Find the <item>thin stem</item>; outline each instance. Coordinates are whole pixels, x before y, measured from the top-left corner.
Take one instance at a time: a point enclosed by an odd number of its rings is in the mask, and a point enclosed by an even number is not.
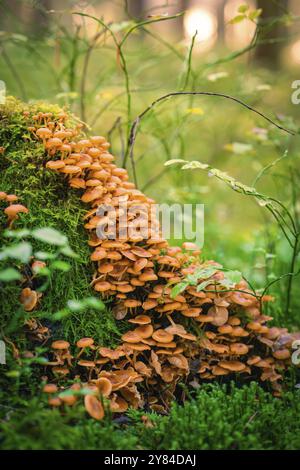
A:
[[[124,160],[124,167],[126,166],[128,155],[132,161],[133,157],[133,150],[139,125],[142,118],[158,104],[173,97],[186,95],[189,96],[208,96],[221,97],[233,101],[237,103],[256,114],[260,116],[273,125],[279,129],[284,131],[292,135],[296,134],[291,130],[283,127],[275,122],[270,118],[263,113],[237,98],[227,94],[212,92],[182,91],[180,92],[172,92],[167,94],[160,97],[154,101],[141,113],[137,117],[134,121],[131,127],[128,143],[128,145]]]
[[[291,276],[289,276],[288,281],[287,291],[286,308],[286,314],[287,316],[290,312],[291,298],[293,282],[294,278],[294,274],[297,256],[298,242],[299,240],[298,235],[295,240],[291,262],[290,270]]]

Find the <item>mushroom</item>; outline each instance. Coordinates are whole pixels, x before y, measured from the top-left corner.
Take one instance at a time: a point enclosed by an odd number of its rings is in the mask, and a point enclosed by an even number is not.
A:
[[[90,416],[97,420],[102,420],[104,416],[104,411],[102,403],[99,400],[96,396],[92,395],[85,395],[84,399],[84,403],[86,411],[87,411]]]
[[[11,227],[16,219],[18,219],[18,214],[23,213],[28,213],[29,211],[26,207],[20,204],[11,204],[11,205],[5,208],[4,213],[7,215],[8,219],[9,227]]]
[[[273,357],[274,357],[279,360],[285,360],[290,358],[290,351],[287,349],[280,349],[278,350],[273,352]]]
[[[43,392],[48,394],[52,394],[57,392],[58,391],[58,387],[54,384],[45,384],[43,388]]]
[[[174,336],[166,330],[160,329],[157,330],[153,332],[155,333],[152,334],[152,338],[159,343],[169,343],[172,341],[173,341]]]
[[[46,127],[41,127],[43,128],[38,128],[36,132],[36,135],[42,140],[44,145],[46,145],[46,140],[49,139],[52,135],[52,133],[50,129]]]
[[[249,349],[249,347],[243,343],[234,343],[230,345],[230,352],[235,355],[244,355],[248,353]]]
[[[128,322],[135,324],[145,325],[151,323],[151,318],[147,315],[139,315],[132,319],[129,319]]]
[[[110,402],[110,408],[112,412],[116,413],[116,412],[120,413],[124,413],[128,408],[128,405],[126,401],[122,398],[114,394]]]
[[[112,385],[108,378],[102,377],[101,377],[95,381],[95,383],[100,393],[100,395],[104,396],[107,399],[112,391]]]
[[[35,291],[28,287],[24,288],[21,292],[20,301],[25,311],[32,311],[36,306],[38,302],[39,296],[39,294]]]
[[[246,367],[244,363],[237,361],[220,361],[218,365],[223,368],[230,371],[234,372],[238,372],[243,371]]]
[[[52,170],[59,170],[65,167],[65,162],[62,160],[51,160],[46,163],[46,168],[48,168]]]
[[[79,358],[85,350],[92,347],[94,343],[94,339],[92,338],[87,337],[85,338],[81,338],[81,339],[77,341],[76,346],[81,349],[77,355],[77,358]]]

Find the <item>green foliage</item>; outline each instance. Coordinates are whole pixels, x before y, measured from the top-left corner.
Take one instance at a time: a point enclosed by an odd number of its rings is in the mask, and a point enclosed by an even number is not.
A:
[[[50,410],[42,398],[38,397],[21,400],[13,406],[8,406],[3,398],[1,402],[5,405],[1,410],[0,436],[0,448],[5,449],[107,449],[111,450],[124,449],[175,450],[236,449],[243,450],[300,449],[300,425],[299,418],[300,408],[299,391],[286,392],[281,399],[277,399],[254,383],[240,388],[236,386],[204,385],[196,392],[194,397],[182,406],[178,404],[173,405],[168,416],[164,416],[132,410],[127,413],[128,424],[121,425],[108,416],[101,422],[96,422],[87,416],[81,404],[66,408],[62,415],[57,409]],[[146,415],[151,427],[146,427],[141,420],[141,415]]]

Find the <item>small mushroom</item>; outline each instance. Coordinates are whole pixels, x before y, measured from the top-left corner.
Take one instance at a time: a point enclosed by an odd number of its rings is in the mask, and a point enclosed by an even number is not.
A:
[[[32,311],[36,306],[38,302],[39,296],[39,294],[35,291],[28,287],[24,288],[21,292],[20,301],[25,311]]]
[[[172,341],[173,341],[174,335],[168,332],[168,331],[161,329],[159,329],[153,332],[155,333],[152,334],[152,338],[159,343],[168,343]]]
[[[99,399],[96,396],[92,395],[85,395],[84,400],[85,409],[91,417],[99,421],[103,419],[104,415],[104,411],[103,406]]]
[[[4,213],[7,215],[8,219],[9,227],[11,227],[16,219],[18,219],[18,215],[21,213],[28,213],[29,211],[26,207],[20,204],[11,204],[11,205],[6,208],[5,207]]]

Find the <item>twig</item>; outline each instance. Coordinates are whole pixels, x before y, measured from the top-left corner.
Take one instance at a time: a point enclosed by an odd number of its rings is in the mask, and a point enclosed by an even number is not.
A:
[[[283,127],[275,122],[270,118],[260,111],[254,108],[248,104],[241,100],[233,96],[221,93],[211,92],[183,91],[180,92],[172,92],[162,96],[157,99],[150,104],[143,112],[138,115],[131,126],[127,148],[123,164],[123,167],[127,167],[126,166],[128,155],[132,163],[134,161],[133,152],[134,146],[139,125],[143,117],[154,108],[158,104],[173,97],[186,95],[189,96],[208,96],[221,97],[233,101],[237,103],[256,114],[260,116],[273,125],[279,129],[284,131],[292,135],[296,134],[291,130]]]

